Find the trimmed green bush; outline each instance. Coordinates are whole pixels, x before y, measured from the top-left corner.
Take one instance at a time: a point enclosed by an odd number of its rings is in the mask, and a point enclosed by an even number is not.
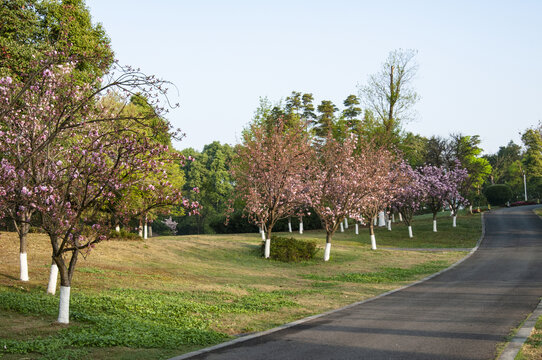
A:
[[[114,240],[137,240],[135,241],[142,240],[142,239],[138,234],[127,231],[121,228],[120,232],[115,231],[117,230],[112,230],[109,235],[109,239]]]
[[[303,241],[292,238],[272,236],[270,250],[270,258],[276,260],[287,262],[298,262],[313,259],[317,252],[316,242]],[[264,256],[265,242],[262,242],[261,251],[261,255]]]
[[[485,193],[487,200],[491,205],[495,206],[499,205],[503,205],[507,202],[512,198],[512,192],[511,188],[507,185],[503,184],[494,184],[496,185],[491,185],[486,188]]]

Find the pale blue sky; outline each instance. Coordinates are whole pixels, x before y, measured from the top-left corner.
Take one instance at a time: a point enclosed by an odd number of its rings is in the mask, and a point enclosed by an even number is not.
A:
[[[378,70],[390,50],[401,48],[417,49],[418,75],[413,84],[422,98],[416,106],[418,118],[404,126],[407,130],[427,136],[436,135],[446,136],[452,132],[481,136],[485,152],[492,153],[510,140],[520,143],[519,132],[542,121],[542,1],[303,1],[289,0],[259,1],[87,0],[94,22],[101,22],[111,39],[113,48],[121,63],[139,67],[147,73],[172,81],[179,88],[179,96],[172,94],[172,102],[180,102],[180,108],[171,111],[167,118],[188,135],[176,148],[194,147],[199,150],[206,144],[216,140],[233,144],[238,142],[242,128],[250,121],[262,95],[275,102],[289,95],[292,90],[313,93],[317,103],[324,99],[333,100],[339,107],[348,95],[358,93],[357,86]]]

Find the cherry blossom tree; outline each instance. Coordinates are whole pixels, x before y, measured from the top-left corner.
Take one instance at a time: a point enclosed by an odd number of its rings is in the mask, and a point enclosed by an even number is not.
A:
[[[405,184],[397,189],[393,203],[393,207],[400,213],[404,223],[408,228],[409,238],[413,237],[411,222],[414,214],[421,206],[425,197],[426,191],[419,172],[415,171],[411,166],[406,163],[402,163],[399,170],[405,178]]]
[[[15,83],[9,78],[0,79],[0,120],[2,141],[0,151],[2,158],[0,173],[0,194],[15,194],[0,199],[0,209],[4,216],[16,202],[19,217],[32,210],[39,213],[40,225],[50,237],[54,264],[51,269],[51,278],[56,278],[55,269],[60,272],[61,283],[59,315],[58,322],[69,323],[69,298],[71,282],[79,255],[85,255],[99,242],[107,238],[109,218],[104,211],[114,199],[118,192],[137,185],[150,171],[170,161],[168,147],[149,140],[149,132],[169,130],[168,122],[147,122],[148,117],[128,117],[100,103],[100,93],[95,84],[79,84],[73,75],[75,63],[59,64],[42,61],[35,67],[41,71],[27,77],[28,81],[24,83]],[[163,94],[160,81],[145,76],[134,70],[124,69],[119,76],[109,75],[111,81],[99,89],[105,91],[113,86],[129,94],[142,89],[152,95],[152,88],[159,94]],[[191,211],[196,206],[184,203]],[[101,84],[100,78],[95,81]]]
[[[447,174],[447,178],[451,186],[455,187],[456,191],[451,191],[448,197],[447,202],[451,209],[453,220],[453,227],[457,227],[457,214],[460,206],[467,205],[470,203],[466,198],[466,194],[461,194],[460,189],[467,189],[470,187],[465,183],[468,181],[469,177],[468,171],[464,168],[462,168],[461,164],[457,161],[455,168],[448,170]]]
[[[244,135],[244,144],[238,147],[236,160],[232,167],[232,173],[236,186],[236,192],[245,205],[244,209],[250,221],[266,230],[265,249],[264,254],[267,259],[270,254],[270,241],[273,228],[278,220],[297,214],[297,210],[308,202],[308,193],[306,185],[307,169],[313,158],[313,150],[310,145],[310,139],[306,130],[306,125],[301,121],[286,127],[284,118],[278,118],[275,122],[262,125],[252,124],[250,128]]]
[[[332,236],[346,218],[351,218],[357,221],[361,221],[364,213],[371,202],[371,198],[377,198],[381,195],[385,195],[386,191],[385,187],[390,184],[387,181],[391,158],[386,150],[379,150],[368,144],[361,144],[358,138],[353,136],[347,137],[342,143],[330,135],[318,150],[318,161],[313,163],[312,174],[310,185],[310,205],[319,216],[326,230],[326,245],[324,253],[324,260],[329,261]]]
[[[442,210],[449,199],[460,198],[461,196],[458,191],[458,185],[448,174],[448,172],[444,166],[439,167],[430,165],[426,165],[418,170],[422,176],[422,183],[426,191],[425,202],[427,206],[431,209],[433,216],[433,231],[437,233],[437,213]]]

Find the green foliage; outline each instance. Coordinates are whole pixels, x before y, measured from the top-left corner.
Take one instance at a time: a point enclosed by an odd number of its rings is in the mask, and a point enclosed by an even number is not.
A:
[[[75,348],[122,346],[134,348],[151,348],[174,349],[186,345],[207,345],[224,341],[228,336],[210,329],[220,314],[253,314],[268,311],[276,311],[285,307],[293,307],[298,305],[289,299],[293,291],[276,291],[266,292],[247,288],[244,295],[216,291],[204,292],[163,292],[121,289],[95,294],[73,293],[71,301],[71,317],[74,322],[70,327],[59,330],[55,335],[20,341],[8,339],[0,339],[0,354],[5,353],[22,354],[32,352],[44,354],[55,354],[59,357],[76,358],[86,352]],[[0,292],[0,309],[27,315],[44,315],[53,318],[58,310],[58,298],[46,295],[40,288],[29,292],[3,288]],[[70,350],[63,354],[63,349]]]
[[[290,238],[284,237],[272,236],[270,254],[271,259],[287,262],[298,262],[313,259],[318,251],[315,241],[304,241],[298,240],[292,237]],[[264,256],[265,243],[262,243],[260,251],[262,256]]]
[[[494,206],[501,205],[505,204],[512,199],[512,191],[509,185],[503,184],[496,184],[488,186],[485,190],[485,195],[489,203]]]
[[[134,240],[141,241],[142,239],[138,234],[127,231],[123,229],[120,229],[120,232],[115,231],[117,230],[112,230],[110,233],[108,238],[114,240]]]
[[[357,273],[344,273],[334,276],[322,276],[310,274],[308,275],[303,275],[304,278],[322,281],[335,281],[342,282],[365,283],[371,284],[378,283],[388,283],[413,280],[421,275],[428,275],[439,271],[447,267],[448,263],[445,261],[433,261],[418,265],[406,269],[393,267],[383,267],[379,272]]]

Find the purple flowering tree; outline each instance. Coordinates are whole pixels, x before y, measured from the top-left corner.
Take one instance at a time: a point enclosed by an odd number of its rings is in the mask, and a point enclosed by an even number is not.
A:
[[[168,124],[164,122],[152,124],[144,117],[129,117],[101,103],[96,84],[79,84],[73,75],[75,63],[56,65],[40,62],[35,68],[41,71],[29,76],[26,83],[15,83],[9,78],[0,79],[0,120],[2,141],[0,147],[2,158],[0,173],[0,193],[10,195],[0,199],[0,209],[3,216],[9,213],[14,205],[20,217],[31,211],[38,212],[42,227],[50,237],[52,249],[51,279],[56,279],[55,268],[61,275],[59,322],[68,324],[71,281],[80,255],[84,256],[99,242],[105,239],[109,231],[110,215],[103,211],[114,201],[117,194],[125,189],[136,186],[149,172],[171,160],[168,154],[168,147],[149,140],[149,132],[169,130]],[[136,71],[126,70],[117,77],[110,73],[110,78],[117,88],[127,92],[139,90],[146,84],[150,89],[154,88],[160,93],[161,82],[143,76]],[[110,88],[111,81],[106,83],[102,90]]]
[[[426,190],[425,203],[431,210],[433,215],[433,231],[437,233],[437,213],[442,210],[449,199],[454,198],[459,198],[458,184],[449,177],[447,169],[444,167],[440,167],[429,165],[427,165],[419,169],[423,186]]]
[[[457,227],[457,217],[458,211],[460,206],[465,206],[469,205],[469,201],[460,193],[460,189],[467,189],[466,183],[469,177],[468,171],[464,168],[463,169],[458,161],[455,167],[447,172],[447,178],[450,184],[455,187],[456,191],[451,192],[448,197],[447,202],[451,209],[453,220],[453,227]]]
[[[400,170],[405,179],[404,185],[398,188],[395,194],[395,198],[392,206],[402,215],[402,219],[404,223],[408,228],[409,237],[413,238],[412,227],[412,221],[414,214],[421,206],[425,197],[426,193],[425,185],[421,178],[421,174],[405,163],[401,163]]]

